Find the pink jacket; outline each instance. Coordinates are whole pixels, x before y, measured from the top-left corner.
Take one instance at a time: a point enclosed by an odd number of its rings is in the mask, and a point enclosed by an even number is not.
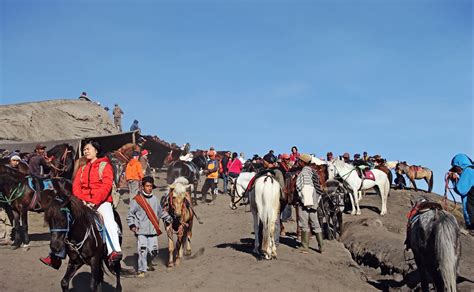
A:
[[[237,158],[234,160],[229,160],[228,165],[227,163],[228,172],[231,173],[229,172],[240,174],[243,166],[242,165],[241,161]]]

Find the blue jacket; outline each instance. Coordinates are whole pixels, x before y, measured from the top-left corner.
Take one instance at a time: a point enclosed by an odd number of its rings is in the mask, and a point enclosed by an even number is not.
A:
[[[451,165],[461,167],[463,170],[455,187],[455,191],[462,197],[465,197],[471,190],[474,186],[474,165],[471,159],[467,155],[463,154],[457,154],[452,160]]]

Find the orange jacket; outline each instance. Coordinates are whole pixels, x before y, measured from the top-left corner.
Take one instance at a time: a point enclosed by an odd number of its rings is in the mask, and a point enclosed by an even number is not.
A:
[[[141,164],[137,159],[133,159],[131,160],[130,160],[126,167],[126,171],[125,173],[126,179],[127,181],[132,180],[141,180],[143,177],[143,169]]]

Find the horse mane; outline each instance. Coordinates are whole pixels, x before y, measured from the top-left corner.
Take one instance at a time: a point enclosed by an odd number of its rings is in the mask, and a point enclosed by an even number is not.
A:
[[[72,215],[75,223],[83,226],[87,226],[94,223],[96,216],[96,212],[91,209],[83,204],[81,200],[80,200],[74,196],[71,196],[66,198],[57,198],[53,199],[51,203],[45,212],[45,221],[49,222],[52,220],[60,220],[64,216],[61,211],[61,207],[62,208],[69,206]]]
[[[10,175],[15,179],[18,180],[16,181],[25,179],[25,174],[24,174],[17,169],[14,168],[6,165],[0,165],[0,173],[6,173]]]
[[[187,187],[189,184],[188,180],[184,177],[179,177],[175,179],[172,185],[173,187],[173,195],[184,196],[185,196],[187,191]]]

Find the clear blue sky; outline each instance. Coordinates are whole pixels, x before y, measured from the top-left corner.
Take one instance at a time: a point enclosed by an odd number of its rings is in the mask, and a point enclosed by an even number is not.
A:
[[[123,124],[126,129],[138,118],[143,132],[182,144],[189,141],[194,149],[212,146],[223,149],[263,154],[271,148],[279,153],[288,151],[293,144],[302,151],[324,156],[327,151],[380,154],[390,160],[400,159],[432,168],[435,172],[435,191],[442,193],[442,176],[449,167],[451,157],[460,152],[473,155],[473,9],[471,1],[164,1],[36,1],[2,0],[0,5],[1,41],[0,105],[60,98],[77,98],[83,90],[109,108],[117,101],[125,112]]]

